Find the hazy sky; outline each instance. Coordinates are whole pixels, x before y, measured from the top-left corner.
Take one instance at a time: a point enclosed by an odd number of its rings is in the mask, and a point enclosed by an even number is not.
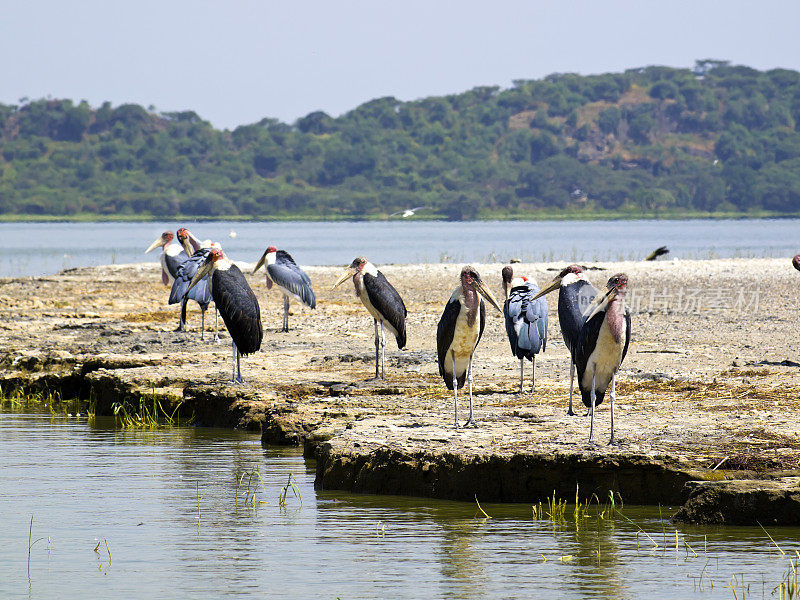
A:
[[[689,67],[699,58],[718,58],[763,69],[778,67],[800,69],[800,4],[797,0],[653,1],[592,0],[551,2],[499,0],[419,0],[344,2],[337,1],[151,0],[0,0],[0,102],[17,103],[20,98],[63,97],[88,100],[91,104],[135,102],[162,111],[193,109],[216,126],[230,128],[272,116],[288,122],[319,109],[336,116],[372,98],[391,95],[403,100],[463,91],[479,85],[509,86],[513,79],[535,79],[554,72],[600,73],[653,64]]]

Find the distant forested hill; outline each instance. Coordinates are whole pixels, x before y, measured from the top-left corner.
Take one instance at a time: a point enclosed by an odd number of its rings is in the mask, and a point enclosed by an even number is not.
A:
[[[515,81],[512,88],[479,87],[460,94],[403,102],[388,97],[370,101],[337,118],[316,111],[290,125],[271,119],[225,131],[217,130],[193,112],[156,114],[134,104],[94,107],[65,100],[36,100],[16,106],[0,105],[0,214],[55,215],[334,216],[370,217],[420,205],[432,206],[432,213],[455,219],[496,216],[536,216],[562,211],[568,215],[604,213],[642,215],[711,212],[800,212],[800,73],[788,70],[761,71],[711,60],[698,62],[694,69],[650,67],[594,76],[555,74],[540,80]]]

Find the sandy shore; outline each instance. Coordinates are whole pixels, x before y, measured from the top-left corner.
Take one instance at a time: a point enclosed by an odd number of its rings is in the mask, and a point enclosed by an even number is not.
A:
[[[587,447],[588,419],[566,416],[568,356],[560,336],[556,311],[557,294],[550,295],[550,337],[546,353],[537,360],[537,392],[517,394],[519,363],[511,356],[501,315],[492,309],[475,361],[475,407],[480,429],[465,431],[452,429],[452,398],[438,375],[435,357],[435,328],[462,264],[378,265],[404,298],[409,312],[407,349],[399,352],[393,340],[387,342],[387,382],[365,383],[373,374],[372,320],[354,296],[351,284],[330,290],[342,267],[306,267],[317,294],[318,308],[314,312],[293,304],[289,333],[280,333],[282,297],[266,288],[263,274],[248,276],[261,304],[265,335],[261,352],[242,360],[247,386],[234,388],[224,385],[230,374],[230,349],[227,336],[219,343],[198,340],[199,309],[190,306],[189,334],[174,333],[179,307],[166,305],[168,290],[160,282],[157,263],[78,269],[48,277],[0,279],[0,356],[6,388],[15,383],[80,372],[97,382],[112,379],[130,395],[152,393],[190,403],[202,423],[265,428],[273,441],[328,440],[332,452],[392,448],[483,454],[574,451],[601,454],[668,455],[692,468],[707,468],[725,457],[728,468],[795,469],[800,465],[800,380],[797,311],[800,276],[786,259],[728,259],[720,260],[592,264],[587,276],[599,288],[613,272],[626,271],[631,282],[628,300],[633,318],[631,347],[619,377],[617,415],[619,448]],[[515,271],[545,284],[562,264],[515,264]],[[500,264],[474,265],[500,298]],[[212,393],[231,400],[217,417],[197,404]],[[608,410],[605,404],[597,413],[598,440],[608,437]]]

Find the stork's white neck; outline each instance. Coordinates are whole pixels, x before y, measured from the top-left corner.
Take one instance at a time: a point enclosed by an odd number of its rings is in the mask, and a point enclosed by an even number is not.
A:
[[[276,260],[276,252],[271,252],[266,255],[266,263],[267,265],[271,265],[275,264]]]
[[[580,280],[585,280],[585,276],[582,272],[577,274],[572,272],[570,272],[562,278],[561,283],[561,287],[566,286],[575,283]]]
[[[377,277],[378,273],[378,270],[371,262],[367,261],[362,270],[363,273],[372,275],[373,276]]]
[[[227,258],[223,257],[215,262],[215,269],[223,271],[229,270],[234,264]]]
[[[181,253],[185,249],[181,245],[173,241],[169,244],[164,247],[164,253],[170,256],[175,256]]]
[[[516,277],[511,280],[510,287],[512,288],[521,286],[525,286],[527,283],[527,278],[525,277]]]

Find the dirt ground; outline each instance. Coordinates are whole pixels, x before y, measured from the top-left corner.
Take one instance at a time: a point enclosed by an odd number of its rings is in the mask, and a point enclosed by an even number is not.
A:
[[[293,302],[289,333],[280,333],[282,298],[276,290],[267,291],[263,273],[247,276],[260,301],[265,334],[261,352],[242,359],[242,372],[250,392],[288,405],[314,428],[330,430],[353,442],[419,447],[432,444],[469,447],[476,451],[513,452],[521,448],[585,448],[589,418],[567,416],[568,356],[559,332],[556,293],[549,295],[550,323],[547,351],[536,360],[536,392],[530,393],[530,363],[526,363],[526,393],[517,394],[519,363],[511,356],[501,314],[487,306],[487,327],[476,353],[474,369],[477,430],[453,429],[453,399],[438,375],[435,350],[436,324],[457,281],[461,264],[377,265],[403,296],[408,310],[406,350],[398,350],[393,339],[387,340],[387,380],[381,384],[364,383],[374,375],[373,321],[355,296],[350,281],[335,291],[330,288],[344,267],[306,267],[318,298],[314,312]],[[723,259],[719,260],[600,263],[589,265],[588,277],[599,289],[612,274],[622,271],[629,275],[628,303],[632,313],[632,340],[617,386],[616,425],[622,451],[682,456],[695,465],[709,466],[725,458],[728,468],[798,468],[800,461],[800,379],[797,314],[800,277],[787,259]],[[199,309],[190,305],[188,333],[176,333],[179,306],[167,306],[168,289],[161,284],[157,263],[76,269],[49,277],[0,279],[0,363],[7,374],[77,366],[98,357],[119,361],[142,386],[180,389],[191,384],[223,385],[230,376],[230,347],[227,335],[218,343],[212,342],[213,310],[207,314],[205,342],[198,339]],[[545,285],[564,264],[514,264],[515,271]],[[474,265],[501,300],[500,264]],[[604,403],[596,416],[598,442],[608,438],[608,406]],[[467,412],[466,397],[461,398],[458,418],[463,422]],[[592,451],[607,452],[605,445]]]

